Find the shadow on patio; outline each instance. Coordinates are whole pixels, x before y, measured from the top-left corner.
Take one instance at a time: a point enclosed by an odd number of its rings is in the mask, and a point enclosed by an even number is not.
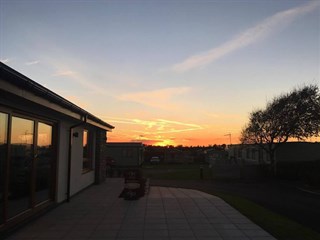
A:
[[[173,240],[178,239],[189,240],[193,239],[204,240],[222,239],[261,240],[275,240],[272,236],[259,227],[219,198],[196,190],[162,187],[151,187],[147,195],[135,201],[128,201],[118,197],[123,188],[123,179],[112,178],[99,185],[94,185],[72,198],[70,203],[65,203],[22,228],[7,239],[11,240],[40,239],[107,239],[169,239]]]

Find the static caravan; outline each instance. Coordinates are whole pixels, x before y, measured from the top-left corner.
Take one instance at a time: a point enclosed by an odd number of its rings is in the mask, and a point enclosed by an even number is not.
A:
[[[297,162],[302,161],[306,162],[311,161],[315,161],[320,159],[320,143],[304,142],[287,142],[278,147],[275,152],[275,158],[277,162]],[[251,144],[238,144],[234,145],[230,145],[228,149],[229,158],[233,159],[239,163],[266,164],[270,163],[269,155],[266,151],[257,145]]]
[[[140,142],[109,142],[111,143],[107,143],[107,149],[108,157],[114,161],[114,165],[117,167],[135,167],[139,166],[143,163],[144,159],[144,145]]]

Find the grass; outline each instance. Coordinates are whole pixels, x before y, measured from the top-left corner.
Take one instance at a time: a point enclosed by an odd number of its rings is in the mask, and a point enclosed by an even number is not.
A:
[[[200,170],[200,165],[198,164],[160,164],[158,165],[144,165],[142,168],[143,174],[145,177],[157,179],[167,179],[188,180],[196,180],[201,179]],[[211,179],[211,171],[207,164],[203,164],[205,165],[201,165],[203,170],[202,169],[202,173],[203,179]]]
[[[220,197],[254,222],[279,240],[320,240],[320,234],[286,217],[268,210],[253,202],[241,197],[220,192],[210,191],[206,191],[210,194]],[[144,176],[155,179],[165,179],[188,180],[200,180],[200,168],[199,164],[160,164],[158,165],[144,165],[142,169],[144,174]],[[207,165],[203,165],[203,179],[211,179],[211,170]]]
[[[273,212],[255,203],[244,198],[219,192],[207,192],[221,198],[238,210],[247,217],[261,227],[271,234],[279,240],[320,240],[320,234],[294,221],[293,221],[286,217],[279,214]]]

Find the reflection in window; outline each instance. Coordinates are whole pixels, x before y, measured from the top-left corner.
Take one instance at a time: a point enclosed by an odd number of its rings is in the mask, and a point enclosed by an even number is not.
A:
[[[4,196],[5,168],[5,163],[7,156],[7,135],[8,119],[8,115],[0,112],[0,224],[3,223],[4,219],[4,211],[3,213],[4,208],[3,203],[4,205]]]
[[[52,146],[52,126],[42,123],[38,124],[37,147],[35,160],[36,166],[35,164],[36,170],[36,182],[35,187],[36,195],[35,193],[36,203],[39,203],[49,199],[50,197],[51,177],[52,167],[52,159],[53,155]]]
[[[84,130],[83,133],[83,172],[85,172],[92,169],[92,164],[91,147],[91,143],[89,137],[89,132],[88,130]]]
[[[9,197],[8,206],[8,214],[10,218],[25,210],[30,207],[30,185],[32,165],[33,155],[34,122],[33,121],[17,117],[12,117],[11,144],[11,154],[9,176],[9,188],[8,199]]]
[[[89,131],[85,130],[83,132],[83,158],[88,158],[88,132]]]

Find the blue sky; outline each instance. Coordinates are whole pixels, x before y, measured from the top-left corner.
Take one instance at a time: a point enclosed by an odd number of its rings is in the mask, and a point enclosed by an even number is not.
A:
[[[202,145],[229,142],[226,133],[232,133],[232,142],[237,142],[240,132],[252,110],[262,107],[275,96],[304,84],[319,84],[320,24],[320,1],[285,0],[237,1],[133,1],[30,1],[0,0],[1,4],[0,60],[4,63],[82,107],[116,127],[109,137],[109,141],[123,141],[142,140],[147,143],[167,144]]]

